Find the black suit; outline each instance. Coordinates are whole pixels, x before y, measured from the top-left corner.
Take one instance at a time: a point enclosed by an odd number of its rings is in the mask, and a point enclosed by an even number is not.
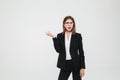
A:
[[[82,37],[80,33],[76,33],[71,35],[70,48],[70,53],[72,60],[74,68],[75,71],[79,71],[81,68],[85,68],[85,60],[83,47],[82,42]],[[63,33],[61,33],[57,34],[57,37],[53,38],[52,37],[53,41],[55,50],[59,53],[57,65],[57,67],[63,69],[61,70],[66,70],[66,66],[65,68],[66,64],[66,57],[65,42],[65,33],[61,34]]]

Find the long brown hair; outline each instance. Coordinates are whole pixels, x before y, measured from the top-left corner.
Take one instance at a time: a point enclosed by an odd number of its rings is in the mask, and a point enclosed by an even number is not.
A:
[[[64,26],[64,25],[66,21],[66,20],[71,19],[73,23],[73,27],[71,31],[73,35],[74,34],[76,33],[76,27],[74,18],[71,16],[66,16],[63,21],[63,25],[61,26],[63,26],[63,30],[62,34],[64,34],[66,30]]]

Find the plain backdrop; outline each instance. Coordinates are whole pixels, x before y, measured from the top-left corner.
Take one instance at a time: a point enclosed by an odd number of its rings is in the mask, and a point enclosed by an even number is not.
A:
[[[76,22],[76,26],[77,32],[81,33],[82,34],[83,42],[83,47],[84,49],[86,66],[85,75],[82,79],[85,80],[119,80],[120,78],[120,61],[119,63],[120,57],[120,21],[120,1],[118,0],[0,0],[0,80],[57,80],[59,73],[59,69],[56,67],[58,55],[54,49],[53,44],[53,42],[51,38],[45,35],[45,32],[50,31],[55,34],[62,32],[62,22],[65,16],[69,16],[67,15],[73,16]],[[69,80],[72,80],[72,76],[70,74]]]

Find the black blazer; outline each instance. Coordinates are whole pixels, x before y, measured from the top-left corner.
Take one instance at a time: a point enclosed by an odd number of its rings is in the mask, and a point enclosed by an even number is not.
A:
[[[75,70],[80,70],[78,69],[84,68],[85,70],[85,59],[83,47],[82,42],[82,37],[80,33],[76,33],[71,35],[70,48],[70,53],[74,66]],[[65,33],[61,34],[63,33],[61,33],[57,34],[57,37],[53,38],[52,37],[53,41],[54,47],[57,53],[59,53],[57,64],[58,69],[59,68],[66,69],[65,66],[66,55],[65,44]]]

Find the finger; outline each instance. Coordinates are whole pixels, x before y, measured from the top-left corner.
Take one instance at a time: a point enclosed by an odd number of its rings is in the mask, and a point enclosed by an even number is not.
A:
[[[50,36],[50,34],[48,33],[45,34],[48,36]]]
[[[82,73],[80,73],[81,78],[82,77]]]
[[[80,75],[82,78],[84,76],[84,72],[81,72]]]
[[[83,74],[80,74],[81,77],[83,77]]]
[[[45,34],[48,35],[47,31]]]

